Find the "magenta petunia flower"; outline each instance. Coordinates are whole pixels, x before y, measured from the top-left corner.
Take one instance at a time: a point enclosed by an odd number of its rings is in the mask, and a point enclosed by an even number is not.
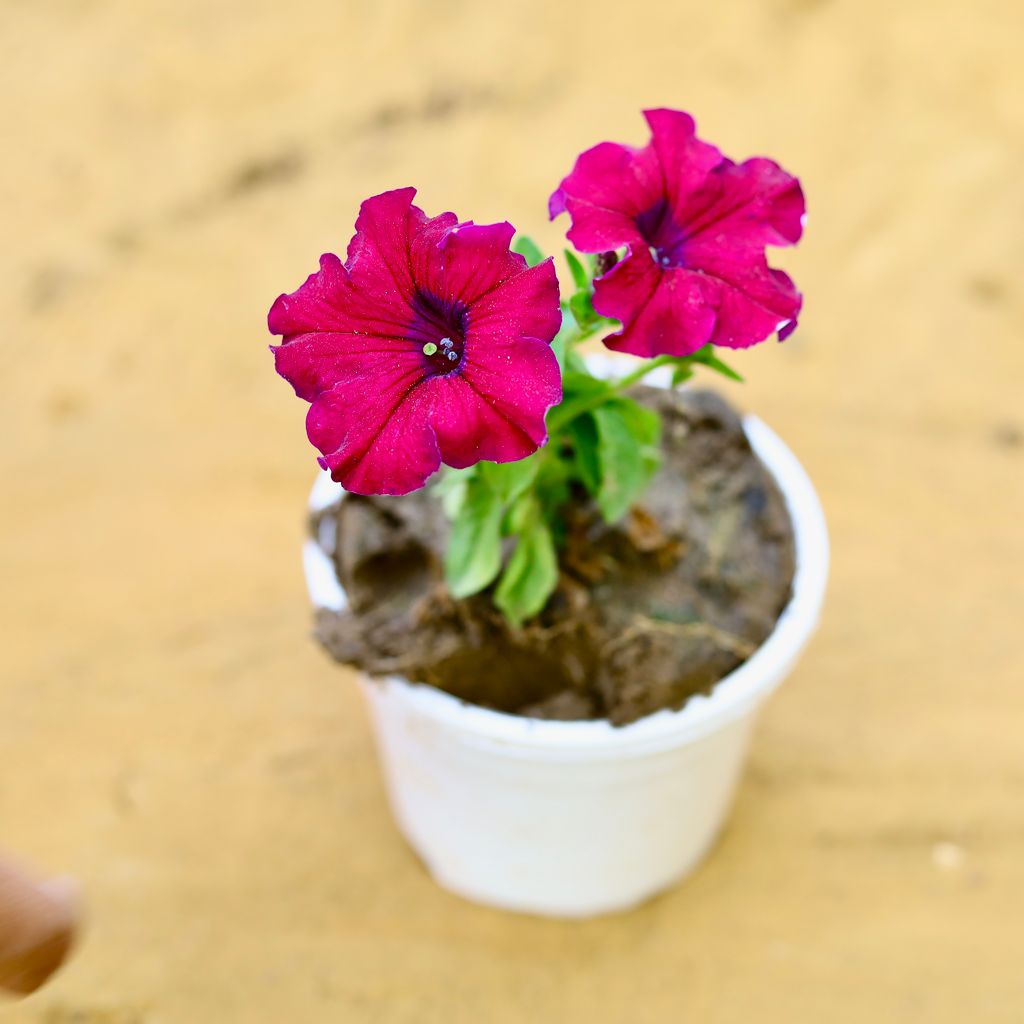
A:
[[[573,222],[567,237],[581,251],[594,253],[628,247],[628,255],[595,282],[594,307],[599,313],[622,321],[622,329],[605,340],[609,348],[647,357],[663,354],[687,356],[708,343],[734,348],[746,348],[777,332],[781,341],[795,329],[802,299],[788,275],[767,265],[764,247],[794,245],[801,236],[805,205],[799,182],[769,159],[753,158],[737,165],[696,136],[694,120],[685,113],[662,109],[644,111],[653,136],[643,149],[606,142],[584,152],[548,202],[552,219],[567,210]]]
[[[460,469],[484,460],[509,463],[531,454],[546,441],[545,412],[561,398],[560,373],[550,344],[561,323],[558,286],[551,259],[531,269],[523,257],[508,250],[514,231],[510,224],[461,224],[451,212],[430,219],[412,203],[416,189],[404,188],[373,197],[363,202],[345,264],[332,253],[322,256],[319,269],[295,293],[278,297],[267,318],[271,332],[284,338],[274,349],[277,369],[311,405],[306,422],[308,438],[322,453],[319,463],[350,491],[365,494],[403,494],[421,487],[442,462]]]

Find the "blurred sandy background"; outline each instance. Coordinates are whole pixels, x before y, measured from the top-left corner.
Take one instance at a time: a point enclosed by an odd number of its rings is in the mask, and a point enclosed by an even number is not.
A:
[[[0,1018],[44,1024],[431,1022],[1019,1022],[1024,1019],[1024,694],[1021,641],[1024,516],[1024,7],[1014,2],[794,0],[730,3],[261,2],[8,0],[0,5],[2,400],[0,536],[0,843],[84,881],[92,918],[77,957],[50,987]],[[798,335],[736,358],[750,383],[729,393],[780,431],[814,475],[830,517],[835,557],[826,621],[802,664],[765,713],[734,817],[714,856],[689,883],[633,914],[575,925],[508,916],[463,903],[434,887],[390,824],[356,687],[313,648],[298,557],[304,496],[314,470],[299,403],[273,374],[264,319],[269,303],[347,242],[359,200],[386,187],[416,184],[425,209],[485,221],[505,218],[554,247],[565,227],[546,225],[545,197],[581,149],[603,138],[643,142],[642,105],[681,106],[732,157],[769,153],[803,178],[811,212],[804,246],[781,259],[809,297]]]

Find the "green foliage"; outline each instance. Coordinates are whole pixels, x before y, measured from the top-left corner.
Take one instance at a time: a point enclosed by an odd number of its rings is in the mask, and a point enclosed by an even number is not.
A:
[[[497,606],[513,625],[518,625],[541,611],[558,583],[558,564],[556,548],[551,529],[542,514],[538,501],[531,496],[521,503],[522,511],[517,520],[517,542],[507,567],[496,589],[494,599]]]
[[[660,419],[655,412],[622,395],[609,383],[588,377],[589,383],[585,387],[581,379],[570,384],[572,406],[567,402],[556,411],[567,410],[564,430],[570,452],[572,478],[578,480],[595,500],[605,520],[611,524],[621,518],[640,497],[659,466]]]
[[[595,407],[615,394],[614,385],[609,382],[593,377],[583,365],[577,369],[567,369],[563,375],[563,398],[561,403],[549,412],[547,422],[549,433],[553,436],[577,416]]]
[[[577,256],[570,249],[565,249],[564,254],[578,292],[588,292],[590,288],[590,275]]]
[[[744,383],[744,378],[716,355],[712,345],[708,344],[689,357],[692,362],[702,364],[728,378],[737,382]]]
[[[565,257],[576,290],[562,303],[563,324],[552,345],[562,373],[563,399],[547,415],[548,445],[520,462],[501,464],[483,462],[465,470],[447,470],[435,488],[452,523],[445,571],[452,595],[462,599],[493,586],[493,601],[515,627],[541,612],[557,585],[559,571],[557,550],[564,537],[563,508],[581,488],[590,495],[607,523],[617,522],[639,501],[660,464],[660,419],[655,412],[629,398],[627,392],[655,367],[669,367],[673,387],[686,382],[700,365],[740,382],[740,375],[719,358],[710,343],[688,357],[662,355],[644,362],[617,382],[593,377],[576,349],[580,342],[611,322],[593,309],[592,285],[595,263],[566,250]],[[531,239],[519,235],[513,247],[533,267],[545,258]]]
[[[580,480],[588,492],[593,496],[600,491],[602,478],[601,464],[598,452],[599,437],[594,412],[586,412],[574,418],[569,424],[566,431],[571,444],[576,469]]]
[[[602,319],[594,309],[590,292],[580,291],[569,297],[569,309],[581,330],[587,333],[592,333]]]
[[[450,519],[454,519],[459,515],[467,496],[469,480],[476,474],[476,467],[471,467],[467,469],[459,469],[447,468],[437,482],[433,484],[434,491],[441,502],[446,515]]]
[[[681,365],[675,366],[672,373],[672,387],[677,388],[693,377],[694,373],[691,365],[687,362],[683,362]]]
[[[445,563],[446,575],[451,592],[457,598],[464,598],[480,591],[493,582],[501,570],[501,528],[503,513],[503,503],[495,491],[478,475],[473,475],[467,482],[464,498],[452,524]]]
[[[525,258],[529,266],[533,267],[541,263],[545,258],[544,254],[536,244],[529,236],[523,235],[517,235],[512,246],[512,250]]]
[[[593,306],[592,295],[592,277],[594,270],[594,261],[589,259],[586,267],[572,250],[566,249],[564,253],[576,290],[566,301],[566,305],[578,327],[581,338],[591,335],[600,327],[611,322],[596,312]]]
[[[499,500],[507,504],[513,502],[533,484],[541,464],[541,459],[535,454],[520,461],[500,464],[489,462],[478,463],[479,474],[482,479],[497,496]]]

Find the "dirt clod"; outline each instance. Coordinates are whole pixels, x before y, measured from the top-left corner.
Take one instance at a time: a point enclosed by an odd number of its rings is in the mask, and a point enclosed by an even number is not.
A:
[[[345,612],[318,611],[316,635],[332,657],[376,675],[396,674],[440,688],[470,702],[512,713],[559,719],[607,718],[621,725],[663,708],[680,708],[691,695],[704,692],[753,653],[769,634],[789,597],[794,568],[793,536],[788,513],[775,483],[749,446],[737,414],[719,397],[707,391],[669,392],[641,387],[636,397],[662,413],[664,462],[645,497],[618,525],[607,526],[587,501],[566,510],[568,540],[561,555],[559,587],[542,613],[519,630],[508,626],[485,593],[457,602],[446,592],[441,561],[449,526],[429,488],[400,498],[351,496],[315,518],[314,531],[330,551],[352,606]]]

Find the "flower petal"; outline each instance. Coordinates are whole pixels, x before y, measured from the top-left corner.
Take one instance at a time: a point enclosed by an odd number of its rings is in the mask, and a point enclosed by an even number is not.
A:
[[[348,248],[346,265],[362,289],[373,292],[379,304],[408,302],[415,291],[408,255],[411,240],[429,220],[421,209],[411,204],[417,190],[413,188],[402,188],[374,196],[362,202],[355,226],[356,232]]]
[[[786,246],[795,244],[802,235],[805,202],[799,181],[769,159],[754,158],[737,165],[727,159],[711,174],[707,175],[702,186],[690,194],[681,197],[678,215],[686,240],[687,265],[702,266],[700,253],[705,250],[714,252],[724,248],[762,253],[765,245]]]
[[[546,440],[545,413],[562,398],[559,367],[550,343],[561,324],[558,286],[553,263],[550,259],[495,286],[470,306],[462,371],[430,380],[431,420],[437,432],[444,463],[460,468],[482,460],[505,462],[521,459],[535,451]]]
[[[623,321],[622,329],[604,339],[607,348],[646,357],[667,354],[682,356],[692,354],[709,341],[715,324],[715,310],[707,301],[707,286],[701,275],[678,269],[664,270],[655,264],[645,246],[618,264],[595,283],[594,306],[599,313]]]
[[[770,160],[758,157],[737,165],[697,137],[693,118],[680,111],[653,109],[644,112],[651,131],[651,141],[642,151],[605,143],[581,155],[574,169],[550,200],[551,215],[568,210],[574,221],[568,237],[589,252],[627,244],[631,255],[595,282],[594,309],[622,321],[623,329],[606,340],[609,347],[645,356],[690,354],[709,341],[729,347],[748,347],[777,332],[781,339],[793,331],[802,301],[789,276],[768,267],[764,247],[794,245],[802,235],[805,204],[799,181]],[[623,223],[631,218],[634,233]],[[637,168],[646,171],[638,180]]]
[[[547,436],[545,417],[547,410],[558,403],[562,396],[561,377],[556,357],[547,341],[522,337],[512,347],[493,345],[482,346],[480,337],[473,337],[473,354],[467,362],[463,375],[477,395],[520,433],[531,440],[533,446],[524,450],[527,454],[544,443]],[[496,443],[504,453],[482,456],[492,461],[502,462],[523,457],[510,452],[519,450],[510,438],[497,438]]]
[[[561,327],[562,317],[559,299],[559,287],[553,259],[549,258],[541,263],[507,280],[478,299],[469,309],[469,328],[472,338],[477,339],[485,332],[489,339],[488,345],[513,344],[521,337],[535,338],[549,343]]]
[[[270,347],[274,353],[277,372],[292,384],[298,397],[312,402],[321,392],[331,389],[339,380],[355,378],[368,374],[379,379],[387,379],[398,373],[403,374],[423,365],[423,353],[406,338],[327,332],[291,336],[284,345]]]
[[[764,259],[728,262],[724,253],[713,263],[707,263],[702,273],[710,289],[714,285],[714,296],[709,298],[716,308],[716,324],[711,340],[714,344],[732,348],[746,348],[758,343],[777,332],[781,341],[793,332],[802,306],[802,298],[789,277],[781,271],[769,268]]]
[[[710,172],[723,161],[722,153],[714,146],[704,142],[696,137],[696,127],[693,118],[684,112],[667,109],[653,109],[643,111],[652,134],[648,149],[653,150],[661,170],[664,185],[662,194],[667,197],[673,215],[677,220],[688,198],[701,187]]]
[[[477,362],[462,373],[433,378],[428,383],[431,407],[431,421],[437,434],[443,462],[460,469],[485,459],[500,463],[519,460],[535,452],[546,441],[545,413],[562,398],[557,360],[548,344],[524,338],[513,355],[510,351],[495,354],[483,364]]]
[[[352,316],[344,303],[350,289],[347,270],[336,255],[328,253],[320,256],[320,270],[314,273],[293,293],[280,295],[273,304],[268,315],[268,326],[272,334],[285,336],[312,331],[351,331],[353,324]]]
[[[549,201],[549,215],[553,219],[565,210],[569,212],[573,223],[566,236],[579,251],[600,252],[642,240],[636,221],[637,217],[656,203],[664,190],[662,175],[654,152],[649,146],[641,150],[605,141],[579,155],[571,174],[565,177]]]
[[[533,453],[546,437],[544,414],[561,396],[559,368],[549,344],[561,323],[557,281],[552,260],[532,269],[508,248],[515,230],[507,223],[489,225],[459,224],[452,213],[429,219],[411,203],[415,191],[405,188],[364,202],[345,266],[334,255],[323,256],[320,268],[295,293],[279,297],[269,316],[270,329],[285,339],[273,349],[278,370],[310,404],[306,434],[323,455],[319,461],[344,486],[355,493],[403,494],[422,486],[443,459],[458,467],[483,460],[511,461]],[[453,365],[435,358],[448,330],[455,346],[448,355]]]
[[[500,285],[523,273],[528,268],[525,259],[508,248],[516,230],[507,222],[485,225],[468,222],[451,226],[429,245],[417,238],[410,255],[417,287],[440,301],[468,306]]]
[[[295,335],[322,332],[399,336],[403,330],[407,300],[396,298],[386,276],[383,287],[367,277],[369,259],[364,260],[360,279],[354,279],[335,254],[324,254],[320,260],[320,270],[310,276],[294,293],[279,295],[268,315],[268,325],[271,333],[284,336],[286,341]]]
[[[306,423],[308,439],[324,454],[319,463],[349,491],[361,494],[404,494],[421,487],[440,464],[440,450],[424,404],[423,377],[417,373],[410,373],[385,382],[373,376],[344,380],[315,399],[308,412]]]

